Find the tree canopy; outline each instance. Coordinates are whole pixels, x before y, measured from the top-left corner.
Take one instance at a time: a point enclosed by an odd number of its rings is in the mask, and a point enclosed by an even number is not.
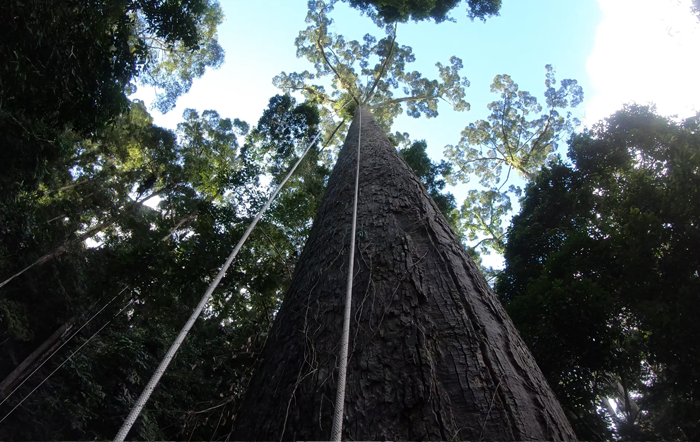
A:
[[[404,22],[410,19],[417,21],[431,19],[438,23],[450,19],[449,12],[460,4],[460,0],[347,0],[352,6],[368,13],[374,13],[383,20],[390,23],[397,21]],[[499,15],[502,0],[467,0],[467,16],[472,20],[477,18],[483,21],[490,17]]]
[[[321,104],[323,118],[331,111],[340,112],[346,118],[351,117],[357,104],[366,104],[372,107],[376,119],[388,132],[394,119],[403,111],[402,104],[406,105],[408,115],[417,118],[424,114],[429,118],[438,116],[438,102],[443,99],[457,111],[469,110],[469,104],[464,100],[465,88],[469,86],[469,80],[461,77],[462,61],[456,57],[451,57],[448,65],[436,63],[440,80],[429,80],[417,71],[408,72],[407,64],[416,60],[410,47],[399,45],[396,41],[397,26],[386,26],[387,35],[380,39],[368,34],[363,37],[363,43],[356,40],[346,41],[344,36],[329,32],[333,21],[329,16],[337,0],[326,1],[310,2],[306,21],[310,25],[300,32],[296,40],[297,56],[306,58],[314,67],[314,72],[307,71],[289,73],[283,72],[274,79],[274,85],[289,93],[299,91],[308,100]],[[321,81],[330,76],[331,92],[326,92],[326,86]],[[407,95],[397,98],[393,97],[397,89]],[[372,57],[378,57],[378,62],[371,64]],[[362,78],[371,79],[366,85]]]
[[[698,117],[679,124],[657,115],[651,107],[629,105],[589,131],[573,136],[568,153],[573,165],[554,159],[526,189],[521,213],[514,218],[505,250],[506,268],[498,278],[497,291],[563,404],[568,408],[580,438],[607,438],[610,427],[619,438],[639,440],[668,439],[692,440],[698,437],[697,421],[700,411],[694,401],[699,380],[694,368],[700,361],[697,296],[700,291],[699,248],[700,146]]]
[[[527,181],[531,180],[556,150],[561,138],[571,133],[579,123],[568,109],[576,107],[583,99],[583,90],[574,79],[563,79],[558,87],[553,66],[545,65],[545,112],[535,96],[526,91],[522,91],[509,75],[497,75],[491,85],[491,92],[500,94],[500,100],[492,102],[487,106],[491,112],[487,119],[471,123],[463,130],[458,145],[446,145],[444,154],[455,170],[449,181],[467,183],[476,178],[483,189],[471,189],[461,207],[457,230],[463,237],[472,244],[471,248],[480,254],[503,253],[508,217],[512,210],[511,196],[521,196],[521,189],[513,185],[506,187],[512,175],[518,174]],[[493,269],[482,269],[486,274],[493,275]]]
[[[158,102],[160,109],[171,110],[177,97],[188,91],[193,79],[202,75],[207,66],[216,67],[222,63],[223,51],[217,42],[216,30],[223,18],[218,2],[206,0],[190,0],[183,2],[153,0],[133,1],[102,0],[93,2],[41,0],[16,1],[10,0],[0,8],[0,19],[4,25],[0,31],[0,57],[3,61],[3,77],[0,86],[0,141],[5,159],[0,166],[0,183],[5,190],[13,194],[21,189],[30,189],[49,177],[56,163],[75,140],[73,136],[88,138],[126,112],[129,106],[128,92],[134,89],[136,83],[155,86],[160,91]]]
[[[117,294],[115,301],[67,347],[74,350],[131,299],[131,305],[74,358],[23,405],[28,412],[12,414],[0,429],[3,438],[66,439],[111,438],[147,379],[206,286],[207,281],[242,234],[248,219],[263,203],[266,192],[258,180],[268,171],[285,168],[317,131],[318,113],[312,105],[297,103],[289,97],[272,97],[270,107],[253,131],[242,121],[222,118],[215,112],[186,110],[177,134],[155,126],[142,103],[133,103],[130,111],[96,138],[78,142],[65,172],[52,183],[0,205],[2,224],[0,272],[10,276],[48,253],[53,255],[3,286],[0,293],[1,342],[3,346],[2,371],[6,376],[61,326],[72,331]],[[139,438],[182,438],[181,434],[210,437],[216,426],[214,415],[229,424],[238,399],[243,392],[256,348],[260,346],[294,267],[296,255],[303,242],[329,170],[318,164],[317,147],[266,217],[216,294],[207,313],[162,382],[167,386],[153,397],[154,411],[147,411],[134,434]],[[62,351],[11,397],[9,405],[15,404],[67,355]],[[266,141],[278,136],[269,127],[286,123],[291,132],[285,136],[286,150]],[[12,391],[19,381],[2,385],[2,398]],[[86,248],[87,233],[95,245]],[[159,200],[152,208],[142,203]],[[247,133],[242,146],[237,141]]]

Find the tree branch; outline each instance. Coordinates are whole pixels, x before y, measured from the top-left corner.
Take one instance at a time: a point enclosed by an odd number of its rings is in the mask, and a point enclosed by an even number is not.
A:
[[[369,107],[371,109],[375,109],[383,106],[400,103],[404,102],[417,101],[429,99],[436,99],[440,97],[433,96],[414,96],[410,97],[404,97],[402,98],[389,100]]]
[[[337,101],[332,99],[326,94],[316,90],[308,86],[305,86],[301,87],[295,87],[283,88],[281,89],[298,90],[302,90],[322,98],[322,99],[327,101],[329,102],[336,103]]]
[[[515,167],[515,160],[513,156],[513,152],[510,145],[508,141],[508,137],[505,130],[505,116],[507,108],[507,97],[504,100],[504,105],[502,113],[501,126],[501,131],[503,138],[504,147],[508,156],[510,157],[511,162],[508,163],[512,166],[510,167]]]
[[[101,179],[100,177],[96,178],[88,178],[76,181],[72,183],[58,188],[53,190],[49,191],[49,193],[54,193],[63,191],[71,189],[83,184],[87,183],[91,181],[95,181]]]
[[[541,141],[543,136],[546,134],[550,124],[554,108],[551,108],[544,128],[542,132],[533,143],[531,148],[526,155],[523,161],[526,165],[532,153]],[[520,173],[523,173],[522,169]]]
[[[330,143],[337,132],[340,128],[346,121],[344,118],[336,127],[331,134],[325,144],[320,151],[324,150]]]
[[[394,46],[396,37],[397,24],[395,24],[394,33],[391,43],[391,45],[389,53],[385,59],[383,63],[379,74],[376,78],[369,92],[368,92],[366,101],[368,104],[371,99],[375,89],[383,75],[390,59],[393,53]]]
[[[170,230],[168,234],[164,236],[161,240],[161,242],[165,241],[171,238],[174,233],[184,224],[197,218],[198,212],[199,211],[195,211],[195,212],[179,220]]]
[[[67,241],[50,252],[42,256],[33,263],[0,283],[0,288],[4,286],[14,279],[37,265],[41,265],[59,256],[68,250],[68,246],[72,244],[83,242],[104,230],[115,223],[118,219],[120,215],[116,215],[88,230],[72,240]],[[152,198],[169,190],[166,186],[148,196],[142,200],[137,200],[127,211],[127,213],[135,213],[138,208],[142,207],[145,202]]]
[[[342,78],[337,71],[329,61],[325,53],[325,51],[320,38],[317,41],[317,45],[322,55],[325,62],[328,66],[334,73],[338,79],[342,87],[344,87],[350,94],[353,98],[357,105],[361,105],[360,101],[357,98],[352,91],[350,87],[346,85]]]
[[[498,190],[500,193],[500,191],[507,183],[509,179],[512,168],[509,167],[507,174],[506,180],[503,183],[499,188]]]

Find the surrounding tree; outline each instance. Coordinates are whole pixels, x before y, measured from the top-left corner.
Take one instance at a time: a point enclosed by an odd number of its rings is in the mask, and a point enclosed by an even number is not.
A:
[[[345,289],[357,146],[362,128],[362,159],[358,208],[358,251],[352,303],[351,348],[346,389],[343,439],[389,439],[568,440],[576,438],[565,415],[507,315],[420,181],[400,157],[367,106],[360,106],[330,179],[324,198],[292,281],[269,336],[236,421],[234,440],[328,439],[336,389],[337,352],[343,320],[343,298],[337,295]]]
[[[248,129],[244,123],[219,117],[215,112],[186,111],[177,135],[153,125],[141,102],[133,104],[130,112],[100,136],[79,143],[50,190],[42,188],[0,206],[4,227],[0,236],[0,272],[10,276],[40,254],[97,223],[97,217],[114,220],[95,237],[96,247],[86,248],[82,241],[72,241],[61,255],[32,268],[0,289],[0,397],[4,398],[25,379],[29,379],[0,408],[0,420],[70,353],[81,345],[131,298],[132,304],[0,425],[0,439],[111,439],[125,415],[221,262],[242,234],[252,213],[262,205],[267,192],[259,181],[269,169],[285,168],[318,131],[318,112],[308,104],[297,105],[290,97],[274,97],[268,110],[240,148],[237,141]],[[133,433],[137,439],[210,438],[218,432],[229,433],[234,412],[248,382],[252,361],[264,340],[309,229],[309,225],[329,171],[319,165],[317,147],[294,181],[263,220],[212,301],[210,308],[178,355]],[[90,317],[120,292],[116,299],[72,341],[32,377],[26,377]],[[263,142],[281,136],[270,128],[285,124],[291,133],[285,135],[287,150],[278,152],[278,144]],[[142,204],[133,211],[134,199],[143,200],[156,192],[160,200],[156,210]],[[253,161],[253,151],[263,159]]]
[[[450,20],[449,12],[460,4],[460,0],[348,0],[351,6],[359,9],[371,15],[375,14],[384,21],[389,23],[397,21],[404,22],[410,19],[417,21],[428,19],[432,19],[439,23],[446,20]],[[472,20],[478,18],[484,21],[490,17],[499,15],[502,0],[467,0],[467,15]]]
[[[700,413],[697,403],[699,378],[696,368],[700,363],[700,330],[698,326],[700,247],[700,117],[679,124],[655,114],[654,109],[631,104],[594,128],[571,139],[569,153],[573,166],[557,160],[544,169],[527,188],[521,213],[514,218],[505,251],[506,267],[496,286],[500,297],[569,415],[578,435],[587,439],[609,439],[609,431],[622,440],[696,440],[700,435],[697,424]]]
[[[201,76],[206,66],[217,67],[223,60],[223,51],[216,41],[216,28],[223,18],[218,3],[208,0],[188,0],[180,2],[155,0],[101,0],[90,2],[71,0],[7,0],[0,8],[0,57],[3,73],[0,89],[0,144],[3,150],[3,160],[0,164],[0,184],[4,191],[2,197],[10,199],[23,190],[33,190],[59,168],[55,166],[69,156],[76,138],[89,138],[126,111],[129,105],[126,93],[135,88],[133,81],[155,86],[162,91],[162,109],[171,108],[177,96],[188,90],[193,78]]]
[[[454,166],[453,181],[467,183],[476,178],[486,190],[473,189],[469,191],[468,196],[461,208],[458,230],[463,237],[473,244],[472,248],[483,254],[503,253],[507,223],[506,218],[512,209],[511,196],[520,196],[521,188],[512,185],[504,189],[512,174],[517,174],[529,182],[556,150],[561,137],[572,132],[578,122],[569,111],[562,115],[560,111],[578,106],[583,98],[583,92],[576,80],[563,79],[558,88],[553,67],[547,64],[545,82],[545,112],[535,96],[526,91],[521,91],[509,75],[497,75],[491,86],[491,91],[500,94],[500,100],[490,103],[488,107],[491,113],[487,119],[470,123],[462,132],[459,145],[445,147],[445,155]]]
[[[443,160],[439,163],[433,162],[429,157],[426,151],[427,145],[426,141],[418,141],[413,143],[409,146],[399,150],[400,156],[409,166],[426,188],[427,192],[436,204],[440,211],[453,229],[457,226],[456,200],[450,192],[442,193],[446,185],[446,178],[451,175],[451,164]]]

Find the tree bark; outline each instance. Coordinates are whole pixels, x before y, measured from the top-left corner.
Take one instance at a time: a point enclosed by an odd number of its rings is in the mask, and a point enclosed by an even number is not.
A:
[[[348,365],[343,438],[358,440],[575,440],[575,434],[536,363],[499,302],[416,176],[399,156],[366,107],[360,107],[362,133],[360,187],[350,349]],[[233,437],[237,440],[324,440],[330,437],[342,321],[359,121],[356,113],[292,282],[271,331],[236,422]]]

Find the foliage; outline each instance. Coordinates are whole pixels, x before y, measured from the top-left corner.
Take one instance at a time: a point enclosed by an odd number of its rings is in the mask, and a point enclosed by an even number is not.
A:
[[[519,196],[520,189],[512,185],[504,190],[513,170],[526,180],[530,181],[557,148],[560,137],[571,132],[578,123],[568,110],[563,116],[559,111],[579,105],[583,98],[583,92],[576,80],[563,79],[558,88],[554,70],[551,65],[546,65],[546,71],[544,96],[547,111],[544,112],[536,97],[526,91],[521,91],[509,75],[497,75],[491,86],[491,91],[500,94],[500,100],[490,103],[488,107],[491,113],[487,119],[470,123],[462,132],[459,145],[445,147],[445,156],[455,165],[454,180],[467,183],[475,176],[486,190],[471,190],[461,209],[460,231],[469,241],[478,241],[474,247],[487,254],[491,251],[503,252],[505,233],[504,218],[511,212],[511,195]]]
[[[329,106],[337,113],[351,99],[357,104],[372,106],[375,120],[388,131],[395,117],[402,113],[402,104],[406,103],[408,115],[417,118],[424,114],[430,118],[438,115],[438,101],[445,100],[457,110],[468,110],[469,105],[464,99],[465,89],[469,84],[468,80],[460,77],[459,72],[462,67],[462,60],[452,56],[448,65],[436,64],[440,80],[429,80],[417,71],[407,72],[407,64],[416,60],[410,47],[396,44],[396,27],[387,27],[388,35],[380,40],[370,34],[365,35],[362,42],[355,40],[347,41],[343,36],[328,32],[333,20],[328,16],[337,0],[326,1],[310,1],[306,21],[311,24],[300,33],[296,41],[297,57],[304,57],[314,65],[314,72],[288,73],[283,72],[274,79],[275,85],[287,92],[299,91],[310,101]],[[316,82],[326,76],[332,76],[331,84],[333,91],[327,94],[325,86]],[[394,92],[401,89],[407,96],[394,99]],[[330,111],[323,107],[321,116],[325,117]],[[377,63],[370,63],[375,56],[379,59]],[[362,78],[372,79],[363,85]],[[329,128],[323,132],[329,133]]]
[[[351,6],[359,9],[368,14],[376,13],[379,18],[388,23],[397,21],[404,22],[410,19],[417,21],[428,19],[433,19],[437,23],[450,19],[448,13],[459,4],[460,0],[361,0],[348,0]],[[499,15],[502,0],[467,0],[468,17],[472,20],[478,18],[485,22],[488,17]]]
[[[71,145],[76,138],[90,138],[128,109],[127,91],[133,90],[132,81],[139,79],[144,83],[166,89],[167,101],[172,104],[178,95],[187,91],[192,79],[201,75],[206,67],[220,65],[223,54],[216,41],[216,28],[222,18],[218,3],[207,0],[191,0],[180,2],[153,0],[102,0],[90,2],[48,0],[9,0],[0,9],[0,20],[5,24],[0,31],[0,58],[3,62],[3,74],[0,86],[0,142],[5,160],[0,166],[0,185],[8,192],[4,197],[10,198],[23,189],[32,190],[55,170],[54,164],[70,154]]]
[[[490,91],[500,94],[501,100],[491,103],[487,106],[491,112],[487,120],[480,120],[470,124],[464,129],[459,145],[446,148],[446,154],[458,167],[456,176],[467,183],[472,175],[479,177],[481,185],[490,186],[500,183],[505,165],[509,174],[513,169],[528,180],[544,163],[548,155],[556,150],[560,134],[570,132],[578,122],[571,118],[571,112],[561,116],[557,109],[565,109],[570,106],[575,107],[582,102],[583,96],[582,90],[575,80],[563,80],[559,89],[555,89],[556,82],[552,65],[546,65],[545,98],[548,112],[542,113],[543,108],[538,102],[536,97],[525,91],[520,91],[518,85],[507,75],[496,75]]]
[[[423,140],[412,143],[409,147],[398,150],[400,155],[412,169],[424,185],[426,189],[440,211],[454,228],[456,224],[456,204],[454,196],[449,192],[443,193],[446,183],[445,177],[448,177],[451,173],[451,165],[442,159],[440,163],[433,162],[426,153],[427,143]]]
[[[521,213],[514,218],[505,251],[506,269],[498,278],[497,291],[553,388],[568,411],[580,438],[608,438],[605,419],[611,420],[617,438],[640,440],[696,440],[700,435],[697,423],[700,413],[696,400],[700,381],[696,368],[700,362],[698,311],[700,251],[700,212],[697,203],[700,193],[700,119],[694,118],[680,124],[654,114],[655,109],[631,104],[594,128],[571,139],[569,153],[573,167],[558,160],[551,162],[527,188]],[[617,413],[608,406],[609,399],[617,402]]]
[[[185,2],[160,2],[156,5],[157,17],[167,17],[167,22],[163,23],[164,30],[152,35],[153,20],[138,20],[137,25],[137,35],[146,45],[148,50],[139,82],[145,85],[153,86],[158,90],[155,105],[162,113],[174,109],[178,97],[189,91],[194,79],[202,76],[208,66],[215,69],[222,65],[224,58],[224,51],[218,43],[216,33],[218,25],[223,22],[223,14],[217,2],[209,0],[189,0]],[[173,39],[171,29],[176,30],[183,26],[187,31],[186,37],[179,40]],[[150,18],[147,9],[145,17]]]
[[[461,208],[458,227],[461,234],[469,241],[478,241],[472,248],[479,251],[483,254],[489,254],[491,250],[499,254],[503,253],[505,234],[504,219],[512,209],[510,198],[507,192],[501,193],[493,189],[484,191],[471,189]],[[517,189],[511,189],[511,193],[517,193]],[[482,239],[478,234],[487,234]]]
[[[1,407],[2,417],[68,355],[116,314],[111,323],[7,419],[0,430],[0,439],[106,439],[111,438],[211,279],[245,230],[252,215],[261,207],[269,191],[259,180],[271,170],[285,171],[318,130],[318,111],[312,106],[278,95],[253,131],[242,121],[222,118],[215,112],[186,110],[177,134],[154,126],[142,103],[132,103],[131,111],[93,138],[79,141],[49,182],[33,192],[22,192],[19,199],[0,203],[3,225],[0,234],[0,273],[9,276],[60,244],[68,244],[63,254],[32,268],[0,289],[0,376],[5,377],[63,323],[81,323],[119,293],[114,302]],[[255,353],[260,351],[283,292],[290,279],[328,175],[316,147],[256,229],[173,362],[131,435],[138,439],[171,439],[224,437],[230,430],[233,416],[247,384]],[[94,236],[93,248],[75,240],[87,227],[106,220],[111,222]],[[152,197],[154,208],[135,203]],[[133,302],[123,314],[116,313],[130,298]],[[272,141],[283,138],[285,150]],[[238,141],[247,133],[242,148]],[[277,128],[288,124],[289,132]]]
[[[245,146],[246,155],[253,163],[267,166],[261,168],[261,173],[272,175],[271,185],[277,186],[320,131],[319,108],[307,102],[297,104],[295,99],[287,95],[277,95],[271,99],[256,128],[252,130]],[[312,146],[304,159],[278,196],[269,215],[263,219],[269,220],[269,225],[262,228],[267,236],[274,234],[288,242],[283,251],[275,250],[287,267],[286,275],[290,280],[294,260],[302,250],[323,195],[330,171],[323,156],[319,138]]]

